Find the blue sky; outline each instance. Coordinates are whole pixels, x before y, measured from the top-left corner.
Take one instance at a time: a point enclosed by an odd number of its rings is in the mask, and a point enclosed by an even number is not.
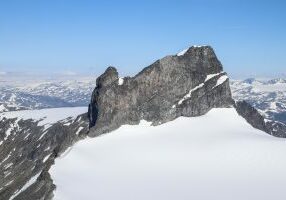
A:
[[[191,45],[211,45],[215,50],[225,69],[232,77],[269,76],[275,76],[279,74],[286,74],[286,1],[270,0],[266,1],[236,0],[191,0],[187,1],[181,0],[172,1],[152,0],[131,1],[125,0],[118,1],[60,0],[0,0],[0,72],[8,71],[13,72],[58,73],[82,73],[99,75],[107,66],[112,65],[117,67],[121,75],[132,75],[159,58],[175,53]]]

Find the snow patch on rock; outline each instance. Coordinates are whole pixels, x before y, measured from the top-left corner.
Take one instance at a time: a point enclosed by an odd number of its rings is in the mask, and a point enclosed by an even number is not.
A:
[[[17,195],[24,191],[30,186],[35,183],[40,174],[39,172],[38,174],[37,174],[30,179],[21,189],[11,196],[9,200],[13,200]]]
[[[219,80],[218,78],[216,85],[214,86],[216,87],[220,85],[225,82],[228,78],[228,76],[224,75],[220,77],[219,76]]]
[[[207,75],[206,80],[205,78],[205,82],[213,78],[214,77],[215,77],[225,72],[221,72],[219,73],[211,74]]]
[[[178,103],[180,105],[181,104],[186,100],[191,97],[192,92],[193,92],[199,89],[200,87],[201,89],[204,85],[204,83],[202,83],[198,85],[189,91]]]
[[[118,85],[123,85],[124,81],[124,78],[119,78],[118,81]]]
[[[185,49],[181,51],[176,55],[178,56],[182,56],[187,52],[189,48]]]

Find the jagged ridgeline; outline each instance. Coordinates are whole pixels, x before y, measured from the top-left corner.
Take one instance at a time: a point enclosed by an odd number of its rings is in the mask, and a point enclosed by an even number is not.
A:
[[[97,85],[93,93],[89,107],[90,131],[89,136],[93,137],[113,130],[124,124],[138,124],[141,119],[153,122],[154,126],[174,119],[180,116],[185,116],[189,117],[203,115],[213,108],[224,107],[229,107],[233,105],[229,84],[229,80],[224,71],[222,65],[216,56],[213,49],[209,46],[204,46],[198,47],[194,46],[176,55],[167,56],[157,61],[143,70],[133,77],[119,78],[117,70],[113,67],[109,67],[97,80]]]

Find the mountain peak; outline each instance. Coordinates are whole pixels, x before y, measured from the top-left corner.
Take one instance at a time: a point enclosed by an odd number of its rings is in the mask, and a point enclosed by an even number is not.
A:
[[[228,78],[224,72],[221,64],[210,45],[202,47],[191,47],[181,56],[167,56],[157,61],[144,69],[133,77],[124,78],[124,85],[118,85],[118,73],[115,68],[108,68],[97,80],[98,84],[93,93],[91,102],[89,107],[90,131],[90,136],[94,136],[111,131],[119,127],[123,124],[137,124],[143,119],[151,122],[154,126],[174,119],[180,116],[198,116],[204,114],[214,107],[229,107],[233,103],[229,86]]]
[[[118,73],[116,68],[112,66],[109,66],[102,75],[97,78],[96,83],[97,87],[102,87],[110,84],[116,80],[118,80]]]

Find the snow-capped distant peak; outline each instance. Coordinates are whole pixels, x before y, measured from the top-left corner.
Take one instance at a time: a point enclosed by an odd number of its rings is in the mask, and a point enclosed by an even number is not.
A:
[[[268,81],[267,83],[270,84],[285,84],[286,83],[286,79],[278,78],[277,79],[273,79]]]
[[[21,85],[16,84],[16,85],[8,83],[0,85],[0,112],[14,111],[18,110],[22,110],[41,109],[46,108],[87,106],[89,102],[91,93],[94,88],[95,82],[95,78],[88,77],[83,79],[81,78],[74,80],[64,80],[58,79],[52,80],[32,81],[28,81]]]
[[[238,101],[241,100],[245,100],[253,106],[258,109],[260,113],[270,120],[278,121],[286,123],[286,98],[285,100],[286,92],[286,80],[281,78],[275,79],[260,79],[250,78],[248,79],[231,81],[231,86],[233,98]]]

